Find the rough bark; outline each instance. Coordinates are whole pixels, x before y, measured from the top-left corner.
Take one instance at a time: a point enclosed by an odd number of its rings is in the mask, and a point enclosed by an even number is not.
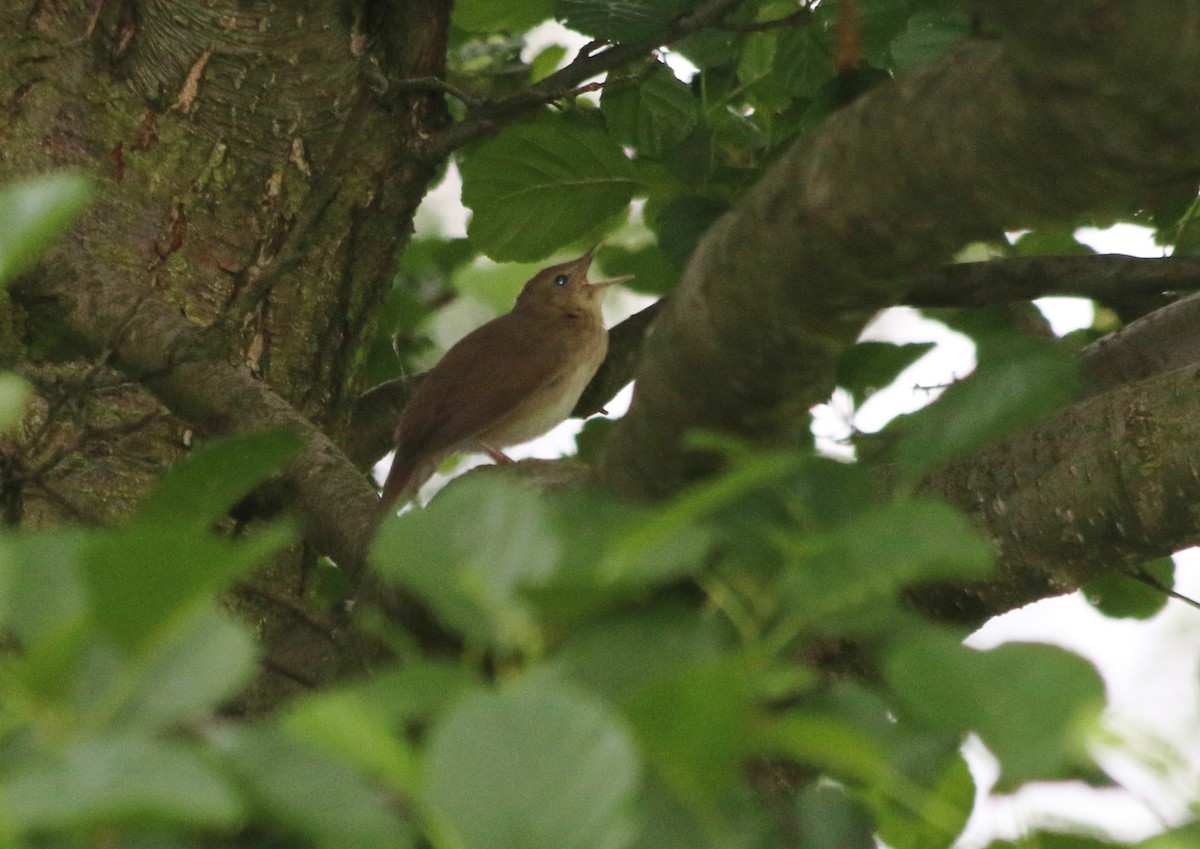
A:
[[[996,614],[1047,596],[1069,592],[1106,571],[1132,568],[1200,542],[1200,505],[1195,498],[1200,477],[1200,428],[1196,414],[1196,387],[1200,377],[1200,364],[1194,364],[1086,398],[1038,427],[1002,441],[965,460],[950,465],[926,481],[921,491],[943,498],[978,519],[999,551],[997,580],[966,587],[944,588],[921,595],[922,603],[942,616],[977,624]]]
[[[388,93],[386,77],[439,73],[444,59],[449,3],[193,3],[176,0],[96,4],[0,3],[1,181],[72,167],[94,176],[95,200],[69,234],[15,287],[8,314],[25,347],[13,360],[42,390],[29,418],[19,463],[10,463],[4,490],[11,517],[31,527],[67,519],[117,523],[192,438],[283,425],[302,431],[309,445],[288,469],[313,543],[353,572],[362,565],[374,503],[373,488],[330,439],[346,440],[351,400],[361,391],[358,364],[435,164],[418,155],[422,137],[445,121],[441,99],[418,93]],[[299,548],[240,601],[271,635],[294,641],[277,649],[318,680],[335,674],[342,663],[333,624],[308,617],[311,640],[293,626],[306,606],[299,566],[311,555]]]

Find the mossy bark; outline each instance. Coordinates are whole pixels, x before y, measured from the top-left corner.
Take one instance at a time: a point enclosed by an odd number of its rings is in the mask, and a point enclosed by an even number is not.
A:
[[[420,4],[155,0],[96,3],[30,3],[3,0],[0,11],[0,184],[66,168],[84,172],[96,182],[93,200],[71,231],[17,284],[0,320],[6,365],[27,374],[37,391],[19,437],[5,447],[3,489],[9,522],[32,528],[79,521],[109,525],[124,520],[166,466],[231,417],[253,422],[255,395],[227,376],[255,377],[334,440],[345,440],[351,402],[361,391],[359,362],[418,205],[438,165],[419,156],[419,140],[445,120],[440,98],[389,92],[388,79],[437,74],[443,59],[449,4],[440,0]],[[358,664],[358,647],[339,646],[339,625],[309,603],[301,570],[309,551],[298,548],[258,579],[238,604],[280,653],[280,681],[324,680]],[[211,407],[183,420],[172,396],[184,370],[214,398]],[[165,349],[147,354],[148,339]]]

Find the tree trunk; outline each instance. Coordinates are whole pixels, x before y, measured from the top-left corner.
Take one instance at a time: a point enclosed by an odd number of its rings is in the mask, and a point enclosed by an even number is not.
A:
[[[70,521],[109,525],[124,520],[164,468],[186,451],[194,438],[306,417],[335,441],[345,441],[352,401],[362,391],[359,363],[435,164],[416,156],[419,137],[445,120],[440,98],[389,92],[388,78],[438,74],[444,59],[449,4],[189,2],[16,3],[0,7],[1,183],[66,168],[92,175],[97,191],[80,221],[17,286],[5,310],[5,366],[25,372],[38,391],[3,481],[10,522],[34,528]],[[339,642],[340,627],[306,601],[302,567],[314,554],[297,548],[239,594],[248,619],[260,623],[280,682],[318,683],[355,661]],[[311,445],[293,468],[317,473],[334,467],[347,491],[345,524],[362,539],[373,501],[369,483],[327,442]]]

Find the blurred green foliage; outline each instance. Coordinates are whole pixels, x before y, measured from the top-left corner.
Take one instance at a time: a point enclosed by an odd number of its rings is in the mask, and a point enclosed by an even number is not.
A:
[[[259,651],[254,632],[222,607],[222,592],[299,534],[285,522],[231,542],[211,529],[239,499],[277,470],[298,447],[292,435],[266,432],[210,442],[171,472],[125,527],[0,534],[0,847],[263,846],[472,849],[633,849],[763,847],[936,849],[954,844],[975,804],[976,787],[959,748],[973,732],[1000,761],[1002,787],[1098,775],[1086,744],[1104,706],[1102,682],[1086,660],[1050,645],[1012,645],[985,652],[963,647],[962,634],[928,623],[902,602],[904,588],[925,582],[987,578],[992,548],[951,508],[880,487],[866,466],[809,457],[806,448],[771,452],[726,445],[726,471],[655,507],[635,507],[588,488],[544,497],[506,480],[473,478],[457,482],[426,509],[385,521],[371,557],[376,572],[420,601],[465,647],[461,658],[412,658],[369,678],[300,699],[276,716],[249,724],[219,711],[251,681]],[[678,79],[662,61],[624,69],[600,99],[513,126],[461,153],[464,199],[474,212],[467,240],[423,240],[410,245],[388,313],[404,359],[419,349],[421,323],[453,293],[453,280],[476,255],[527,261],[611,237],[601,257],[611,273],[638,272],[643,291],[668,293],[699,236],[787,145],[866,88],[949,50],[971,30],[964,4],[950,0],[862,0],[862,66],[838,72],[831,58],[837,3],[828,0],[804,17],[793,2],[757,0],[739,6],[728,28],[697,33],[662,54],[692,62],[696,75]],[[1054,346],[978,320],[960,327],[978,343],[979,369],[929,408],[893,424],[869,462],[897,464],[904,483],[1057,407],[1074,387],[1069,360]],[[553,14],[596,40],[648,40],[692,5],[678,0],[462,0],[455,5],[450,76],[481,95],[502,96],[545,76],[564,53],[552,47],[523,62],[519,33]],[[79,177],[50,177],[0,191],[0,282],[20,273],[76,213],[88,190]],[[890,381],[925,350],[922,346],[861,345],[845,358],[839,378],[857,402]],[[1153,605],[1097,585],[1097,605],[1117,615],[1149,615]],[[15,378],[0,375],[0,429],[17,420],[25,390]],[[1043,833],[1011,845],[1095,849],[1108,844],[1094,837]],[[1021,240],[1015,253],[1078,246],[1059,230]],[[367,361],[372,377],[387,377],[396,355],[383,337]],[[1194,825],[1144,843],[1143,849],[1196,846]],[[1191,206],[1163,225],[1191,233]],[[626,215],[632,199],[646,201],[640,226]]]

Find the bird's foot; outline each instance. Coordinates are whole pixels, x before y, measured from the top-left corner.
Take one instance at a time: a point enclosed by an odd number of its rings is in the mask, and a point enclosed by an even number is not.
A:
[[[496,463],[505,464],[511,464],[515,462],[499,449],[489,445],[481,443],[480,446],[490,458],[492,458]]]

